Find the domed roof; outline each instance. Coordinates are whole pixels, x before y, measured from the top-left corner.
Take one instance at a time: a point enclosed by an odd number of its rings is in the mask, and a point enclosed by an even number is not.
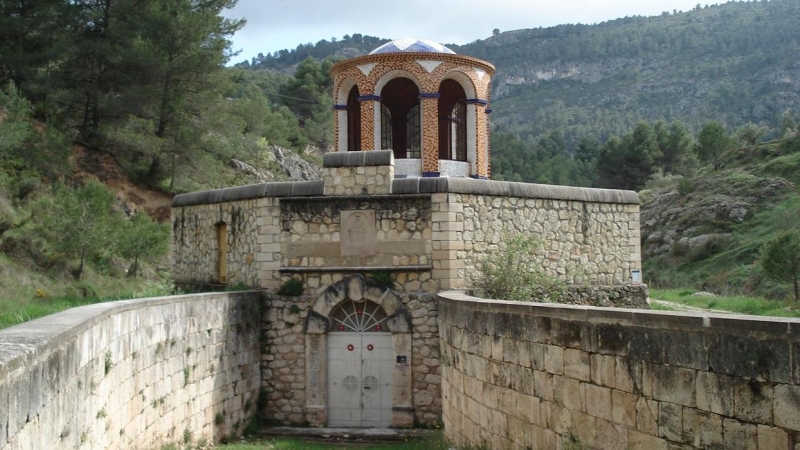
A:
[[[456,54],[452,50],[438,43],[429,40],[412,38],[405,38],[392,41],[377,48],[370,53],[370,55],[376,54],[400,52],[428,52],[433,53]]]

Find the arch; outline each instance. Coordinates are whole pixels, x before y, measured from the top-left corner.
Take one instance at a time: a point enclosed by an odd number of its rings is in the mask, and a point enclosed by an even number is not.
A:
[[[477,89],[473,81],[470,76],[463,72],[457,69],[454,69],[449,71],[443,76],[442,81],[450,79],[460,84],[465,93],[468,98],[477,98]]]
[[[444,79],[439,86],[439,104],[438,109],[439,113],[438,124],[439,148],[439,159],[448,160],[467,161],[467,122],[466,94],[460,83],[452,79]]]
[[[381,148],[392,148],[395,159],[412,158],[421,158],[421,148],[420,91],[418,85],[408,78],[402,77],[397,77],[388,81],[379,93],[381,100]]]
[[[391,427],[412,427],[414,422],[414,410],[412,404],[412,380],[410,372],[412,353],[411,336],[412,324],[411,315],[401,300],[391,289],[359,274],[353,274],[331,285],[316,298],[307,317],[305,326],[306,356],[306,419],[313,426],[325,426],[328,422],[328,353],[328,337],[333,319],[332,314],[341,303],[353,301],[368,301],[378,305],[387,316],[381,323],[386,325],[387,331],[391,333],[393,360],[397,361],[392,370],[392,387],[395,393],[392,400],[391,417]]]
[[[357,86],[357,83],[352,78],[348,77],[343,80],[339,83],[338,91],[336,93],[336,103],[342,105],[347,103],[349,93],[354,86]]]
[[[359,274],[355,274],[345,278],[331,285],[317,297],[309,313],[306,324],[306,334],[326,334],[331,328],[331,312],[341,303],[347,300],[361,301],[363,299],[369,300],[379,305],[384,311],[388,317],[386,322],[389,332],[410,332],[411,326],[410,315],[399,297],[390,289],[378,283]]]
[[[359,94],[359,90],[357,85],[353,85],[348,95],[346,103],[347,107],[346,116],[347,151],[361,151],[361,110],[360,101],[358,100]]]
[[[477,165],[478,161],[478,149],[483,143],[478,143],[478,107],[476,103],[471,105],[466,105],[466,122],[465,126],[466,152],[466,157],[469,167],[469,171],[473,176],[479,173]],[[443,80],[452,80],[458,83],[463,89],[467,99],[473,99],[478,98],[477,87],[472,77],[460,69],[454,69],[449,71],[444,75]]]

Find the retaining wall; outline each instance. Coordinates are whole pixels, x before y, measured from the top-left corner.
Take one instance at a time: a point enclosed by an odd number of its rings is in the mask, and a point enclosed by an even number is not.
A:
[[[259,292],[190,295],[103,303],[76,308],[0,331],[0,449],[154,449],[170,443],[209,441],[231,434],[237,436],[255,412],[260,382],[260,352]]]
[[[800,320],[727,315],[703,315],[562,305],[481,300],[452,291],[438,295],[442,357],[443,417],[447,437],[460,444],[492,448],[673,449],[725,448],[730,449],[787,450],[800,448]]]

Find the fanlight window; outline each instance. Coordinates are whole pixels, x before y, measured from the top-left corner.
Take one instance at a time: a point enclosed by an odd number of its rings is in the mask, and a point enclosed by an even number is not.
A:
[[[345,332],[383,332],[388,331],[385,323],[388,317],[382,307],[378,304],[367,300],[360,302],[349,300],[340,304],[331,314],[331,321],[332,331]]]

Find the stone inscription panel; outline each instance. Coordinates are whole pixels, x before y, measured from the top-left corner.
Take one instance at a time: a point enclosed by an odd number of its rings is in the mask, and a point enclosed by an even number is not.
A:
[[[375,222],[375,210],[357,210],[355,211],[341,211],[340,216],[341,229],[340,238],[340,242],[341,256],[370,256],[376,254],[377,240],[377,232]]]

